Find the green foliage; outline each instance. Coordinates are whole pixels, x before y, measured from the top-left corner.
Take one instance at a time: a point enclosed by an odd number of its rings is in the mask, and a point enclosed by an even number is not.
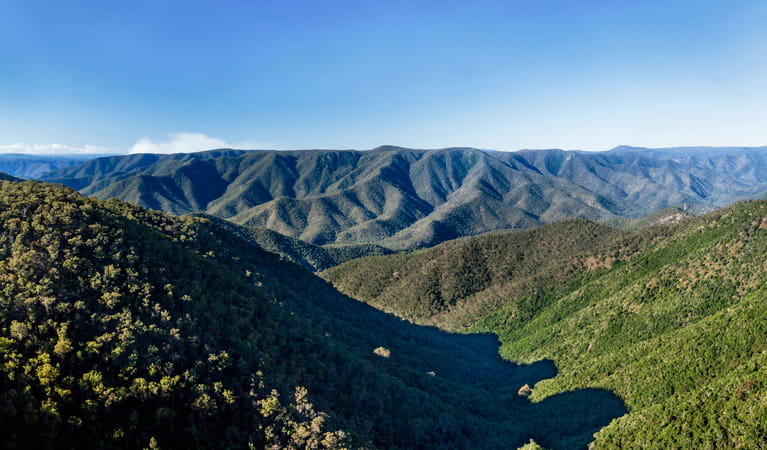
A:
[[[310,439],[347,441],[342,432],[327,431],[324,423],[314,423],[321,414],[291,401],[278,422],[260,419],[255,405],[270,392],[264,383],[276,381],[261,374],[269,370],[268,355],[278,350],[265,344],[274,337],[259,331],[278,326],[265,295],[243,276],[236,276],[203,252],[213,238],[198,219],[175,220],[117,202],[103,204],[88,200],[71,191],[40,184],[3,182],[0,192],[0,341],[0,410],[4,448],[119,447],[143,447],[147,442],[164,447],[270,445],[300,445]]]
[[[536,398],[579,387],[598,387],[616,391],[629,405],[632,412],[601,431],[596,442],[597,447],[622,448],[644,445],[669,448],[753,448],[762,445],[767,436],[763,395],[767,372],[760,370],[767,348],[765,321],[767,310],[764,305],[766,273],[762,258],[767,251],[767,204],[759,202],[741,204],[684,226],[671,237],[649,248],[636,257],[558,300],[529,323],[516,330],[503,330],[488,322],[483,328],[495,328],[504,342],[502,353],[509,358],[534,360],[541,357],[555,358],[561,371],[557,378],[539,383],[535,391]]]
[[[447,242],[432,248],[404,254],[357,259],[323,272],[322,276],[342,292],[411,321],[453,329],[462,329],[499,308],[504,308],[504,317],[529,318],[557,295],[574,285],[584,271],[598,270],[610,265],[619,255],[594,254],[593,249],[612,243],[621,233],[613,229],[583,220],[572,220],[528,230],[490,234]]]
[[[546,450],[535,442],[535,441],[532,440],[523,446],[519,447],[519,449],[517,450]]]
[[[594,448],[760,448],[767,439],[767,371],[763,370],[767,353],[767,264],[767,202],[745,202],[711,215],[674,224],[639,229],[631,233],[597,233],[602,239],[586,239],[585,224],[570,223],[517,233],[483,236],[447,243],[411,254],[368,258],[341,265],[322,274],[347,293],[417,321],[498,334],[502,342],[501,355],[510,360],[532,362],[547,358],[556,362],[560,374],[535,384],[530,398],[542,405],[578,388],[604,389],[616,393],[626,401],[630,412],[598,432]],[[441,296],[462,307],[437,306],[427,294],[428,280],[440,280],[439,286],[451,285]],[[505,251],[485,264],[476,261],[496,239],[508,243]],[[441,280],[468,277],[477,292]],[[466,248],[475,254],[469,275],[461,262]],[[516,260],[538,252],[541,256],[527,267]],[[493,275],[507,269],[513,276],[482,278],[488,267]],[[547,447],[563,445],[561,440],[553,445],[543,436],[535,440]],[[519,277],[525,288],[512,289],[515,274]],[[484,295],[497,296],[498,302],[484,300]]]
[[[202,218],[174,218],[116,201],[87,199],[68,189],[46,184],[0,182],[0,446],[7,448],[410,448],[514,448],[534,439],[554,448],[583,447],[602,426],[625,412],[622,401],[605,391],[587,390],[552,396],[550,403],[533,404],[516,394],[518,387],[554,375],[554,367],[546,361],[520,367],[499,358],[496,338],[488,335],[454,335],[410,324],[341,295],[322,280]]]
[[[240,226],[228,221],[206,214],[198,213],[193,216],[206,218],[215,224],[268,251],[279,255],[288,261],[300,265],[308,270],[316,272],[330,268],[350,260],[370,255],[392,254],[392,250],[373,244],[351,244],[328,247],[317,246],[298,239],[292,238],[266,228],[248,227]]]

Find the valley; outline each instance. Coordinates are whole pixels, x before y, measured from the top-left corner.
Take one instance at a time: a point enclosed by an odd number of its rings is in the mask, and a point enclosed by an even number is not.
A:
[[[739,199],[762,196],[761,152],[755,149],[619,149],[603,154],[554,151],[501,153],[467,149],[424,151],[385,147],[371,152],[341,151],[273,152],[220,150],[193,154],[120,156],[93,159],[73,167],[56,169],[34,182],[3,175],[0,185],[0,344],[3,358],[0,397],[4,447],[69,448],[85,436],[108,447],[182,447],[190,441],[201,447],[312,448],[571,448],[746,448],[760,445],[765,437],[765,299],[767,276],[767,201]]]
[[[2,0],[0,19],[0,450],[480,450],[767,449],[767,26],[766,1],[329,1],[149,1],[125,2]]]
[[[521,366],[499,358],[497,339],[489,334],[449,334],[434,328],[415,326],[346,297],[301,267],[278,258],[204,218],[175,218],[113,200],[107,202],[85,198],[69,189],[41,183],[2,181],[0,185],[0,277],[3,281],[0,308],[2,446],[8,448],[74,448],[85,439],[107,447],[183,447],[192,442],[201,447],[395,447],[504,448],[520,446],[532,439],[552,448],[584,447],[593,433],[626,411],[620,398],[602,389],[577,389],[535,404],[517,394],[519,388],[556,375],[554,363],[544,360]]]
[[[764,331],[767,234],[767,201],[741,203],[717,212],[675,224],[650,227],[632,232],[606,232],[587,222],[562,222],[537,229],[461,239],[407,255],[377,256],[346,263],[321,274],[341,291],[410,320],[468,332],[494,332],[502,340],[501,356],[516,361],[556,360],[560,372],[557,377],[539,382],[531,394],[534,401],[544,401],[549,395],[576,388],[605,388],[626,400],[629,413],[597,433],[596,448],[734,448],[758,446],[764,438],[766,372],[763,365],[767,347]]]

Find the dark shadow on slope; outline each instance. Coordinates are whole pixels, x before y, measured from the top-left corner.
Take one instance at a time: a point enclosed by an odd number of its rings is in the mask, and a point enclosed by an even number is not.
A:
[[[593,440],[593,435],[613,419],[622,416],[628,412],[624,402],[610,391],[601,389],[579,389],[552,396],[532,405],[534,429],[533,439],[541,445],[550,450],[587,448],[588,444]]]
[[[275,306],[273,324],[282,327],[275,331],[270,348],[278,348],[279,354],[265,356],[263,363],[275,376],[270,381],[278,392],[291,392],[298,386],[307,387],[316,410],[332,412],[344,429],[369,439],[376,448],[516,448],[534,438],[552,448],[575,448],[587,445],[593,433],[626,411],[622,401],[607,391],[584,390],[564,393],[535,404],[518,394],[519,388],[556,375],[556,367],[550,359],[522,366],[499,358],[497,337],[489,334],[452,334],[435,328],[415,325],[339,293],[328,283],[299,266],[283,260],[231,232],[225,232],[213,222],[206,222],[195,232],[194,251],[217,262],[259,288],[264,300]],[[137,225],[126,218],[124,224],[115,223],[116,229],[129,229]],[[246,322],[242,322],[242,333],[249,333]]]
[[[598,430],[627,411],[622,400],[609,391],[587,389],[558,394],[535,404],[518,394],[519,388],[526,384],[533,386],[540,380],[554,377],[558,371],[552,360],[543,360],[527,365],[521,365],[502,359],[498,354],[499,340],[494,334],[452,334],[436,328],[415,325],[339,293],[331,285],[296,265],[271,259],[269,264],[259,268],[271,289],[290,291],[285,297],[306,300],[290,305],[290,309],[307,317],[323,318],[319,325],[329,335],[348,343],[372,364],[383,368],[406,384],[471,416],[466,423],[445,423],[444,428],[454,434],[489,436],[487,440],[473,443],[484,448],[515,448],[528,442],[531,438],[551,449],[585,448]],[[319,393],[314,399],[319,406],[334,410],[333,400],[325,398]],[[441,448],[470,448],[465,444],[447,440]],[[391,352],[387,357],[376,355],[373,350],[381,346]],[[376,395],[352,392],[348,395]],[[378,446],[387,447],[385,442],[374,443]],[[436,434],[444,431],[432,430]]]

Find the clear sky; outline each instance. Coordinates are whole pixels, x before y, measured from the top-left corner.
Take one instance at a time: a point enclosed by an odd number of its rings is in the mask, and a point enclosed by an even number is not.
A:
[[[705,145],[767,145],[767,0],[614,0],[400,1],[396,0],[302,1],[72,1],[0,0],[0,151],[190,151],[219,146],[258,148],[370,148],[383,144],[425,148],[467,146],[505,150],[554,147],[599,150],[622,144],[646,146]]]

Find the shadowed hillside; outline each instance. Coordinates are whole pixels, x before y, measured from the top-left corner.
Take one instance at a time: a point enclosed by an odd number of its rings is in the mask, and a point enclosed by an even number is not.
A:
[[[229,221],[206,214],[197,213],[193,216],[205,218],[258,246],[268,251],[276,254],[311,271],[321,271],[338,265],[350,260],[372,255],[384,255],[393,253],[391,249],[372,244],[351,244],[323,247],[311,244],[298,239],[289,237],[268,229],[235,225]]]
[[[0,172],[0,181],[23,181],[20,179],[2,172]]]
[[[497,338],[489,334],[453,335],[436,329],[415,326],[349,298],[299,266],[286,262],[206,219],[191,217],[175,218],[120,202],[85,198],[68,189],[40,183],[0,181],[0,361],[0,444],[5,448],[246,448],[357,448],[362,445],[383,448],[514,448],[533,439],[550,448],[584,448],[600,428],[626,412],[622,400],[602,389],[575,390],[534,404],[516,393],[523,384],[533,385],[557,373],[553,361],[543,360],[520,366],[499,358]]]
[[[514,315],[528,315],[540,306],[542,299],[554,292],[565,292],[580,272],[590,265],[601,265],[593,256],[594,250],[610,243],[623,234],[617,230],[580,219],[576,219],[527,230],[493,233],[446,242],[434,247],[410,253],[357,259],[323,272],[322,276],[342,292],[411,321],[459,330],[514,298],[518,310]]]
[[[95,159],[78,167],[56,170],[45,175],[44,179],[68,185],[85,194],[101,198],[116,197],[147,207],[175,214],[203,212],[244,225],[266,228],[315,244],[373,243],[395,248],[424,246],[463,236],[510,228],[527,228],[569,218],[582,218],[598,221],[642,217],[671,205],[700,213],[729,204],[736,200],[762,196],[767,190],[767,157],[764,149],[638,149],[623,147],[600,153],[553,150],[510,152],[485,151],[474,149],[415,150],[396,147],[382,147],[372,151],[256,151],[222,150],[190,154],[160,155],[133,155]]]
[[[344,292],[421,323],[435,323],[447,328],[494,332],[502,339],[501,355],[514,361],[533,361],[546,358],[556,360],[561,373],[534,386],[532,398],[544,404],[550,396],[574,389],[602,388],[619,393],[631,411],[598,433],[595,448],[758,448],[767,438],[765,423],[767,374],[765,370],[767,309],[764,300],[767,296],[767,201],[744,202],[706,216],[629,232],[607,232],[594,223],[569,221],[532,230],[461,239],[407,255],[372,257],[346,263],[322,274]]]

